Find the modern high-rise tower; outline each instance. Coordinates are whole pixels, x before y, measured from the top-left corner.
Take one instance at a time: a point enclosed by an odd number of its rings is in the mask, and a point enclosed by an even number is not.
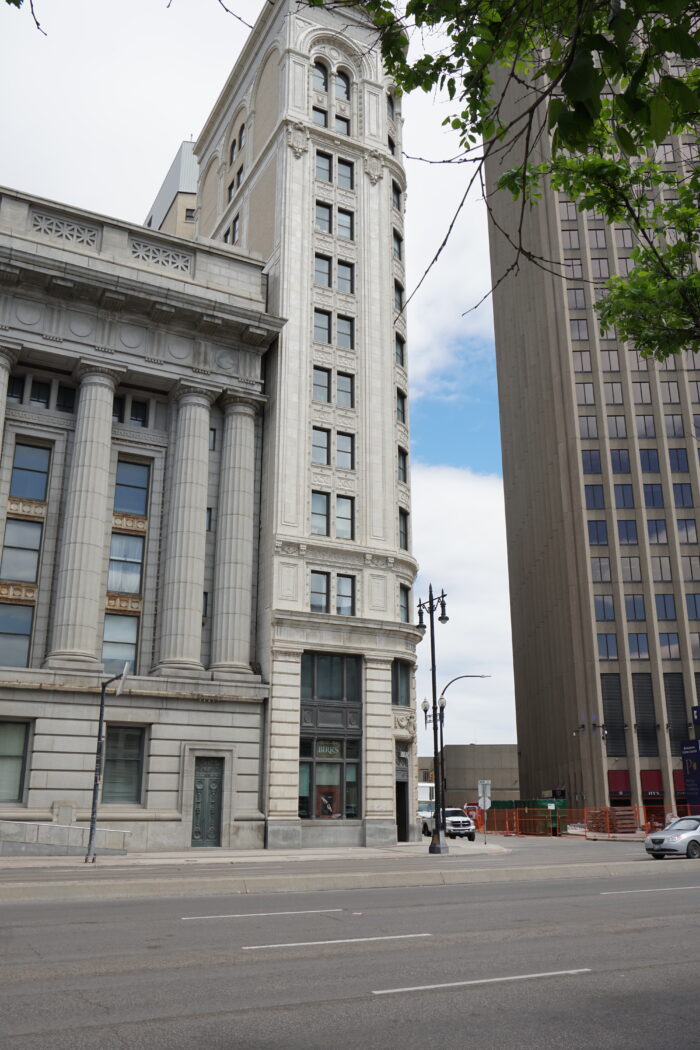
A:
[[[594,308],[609,275],[629,272],[634,235],[626,225],[610,226],[595,212],[580,213],[568,198],[547,189],[540,204],[525,213],[523,243],[544,265],[524,262],[495,289],[494,303],[508,544],[517,718],[522,798],[564,792],[570,806],[652,804],[671,809],[684,800],[680,753],[692,722],[700,663],[700,553],[697,529],[700,488],[697,435],[700,422],[700,361],[685,353],[660,363],[645,360],[612,331],[602,332]],[[497,225],[512,232],[518,227],[520,204],[497,192],[490,199]],[[492,223],[490,233],[494,283],[505,273],[514,252]],[[671,138],[658,149],[661,163],[683,167],[697,146]]]

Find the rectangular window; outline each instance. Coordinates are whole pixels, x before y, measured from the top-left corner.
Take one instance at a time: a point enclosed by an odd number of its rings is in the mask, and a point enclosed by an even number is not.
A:
[[[664,504],[663,491],[660,483],[645,483],[643,486],[645,508],[663,508]]]
[[[633,238],[631,228],[618,227],[615,232],[617,248],[631,248],[633,245]]]
[[[395,337],[395,363],[401,367],[405,367],[405,341],[398,333]]]
[[[117,674],[122,671],[126,662],[130,664],[130,672],[135,674],[139,617],[106,613],[104,623],[102,658],[105,672],[109,674]]]
[[[312,120],[315,125],[324,128],[328,126],[328,114],[326,110],[319,107],[312,107]]]
[[[313,427],[312,430],[312,462],[317,464],[326,465],[330,465],[330,431],[325,429]]]
[[[339,348],[346,349],[354,349],[355,343],[355,323],[354,318],[339,315],[337,318],[336,339],[336,343]]]
[[[400,447],[399,446],[397,454],[397,473],[398,481],[404,483],[408,483],[408,454],[406,450]]]
[[[336,615],[355,616],[355,576],[339,574],[336,579]]]
[[[0,566],[0,579],[11,581],[34,583],[37,579],[43,525],[39,522],[8,518],[6,522],[4,541]]]
[[[400,283],[395,281],[394,284],[394,307],[396,311],[401,312],[404,306],[404,291],[403,287]]]
[[[336,393],[337,403],[339,407],[350,408],[354,408],[354,375],[342,373],[338,372],[336,380]]]
[[[670,471],[677,472],[687,473],[689,469],[688,462],[688,456],[686,448],[670,448],[669,453]]]
[[[615,505],[617,509],[630,509],[634,508],[634,499],[633,488],[631,484],[614,484]]]
[[[584,487],[585,493],[585,504],[587,509],[592,510],[596,510],[605,509],[604,490],[602,485],[587,485]]]
[[[326,403],[330,402],[331,372],[326,369],[315,367],[313,369],[313,386],[312,399],[317,402]]]
[[[601,465],[600,452],[596,449],[592,450],[583,450],[581,454],[582,458],[582,468],[584,474],[601,474]]]
[[[584,289],[580,288],[567,288],[567,302],[569,310],[583,310],[586,306]]]
[[[397,390],[396,401],[396,406],[397,422],[405,424],[407,421],[407,412],[406,407],[407,403],[406,396],[402,391]]]
[[[608,436],[611,438],[626,438],[627,434],[626,427],[626,421],[624,416],[611,415],[607,416]]]
[[[299,792],[298,812],[301,819],[357,819],[362,816],[360,794],[360,739],[323,739],[312,737],[300,737]]]
[[[605,583],[611,581],[610,565],[610,561],[608,557],[591,557],[591,574],[592,582],[597,583]]]
[[[0,603],[0,666],[24,667],[28,666],[33,617],[33,606],[17,605]]]
[[[312,571],[310,575],[310,611],[322,613],[329,613],[329,605],[330,577],[328,573]]]
[[[392,664],[392,705],[397,706],[407,707],[411,706],[410,688],[411,666],[408,662],[400,660],[394,660]]]
[[[673,593],[657,593],[655,597],[656,615],[658,620],[676,620],[676,612],[675,599]]]
[[[240,216],[236,215],[232,221],[231,232],[231,242],[234,244],[238,243],[240,236],[240,231],[241,225],[240,220]]]
[[[696,593],[686,593],[686,603],[688,619],[692,621],[700,620],[700,594]]]
[[[336,436],[336,467],[344,469],[351,470],[355,470],[354,451],[354,434],[338,432]]]
[[[48,408],[51,394],[51,386],[50,382],[34,379],[31,384],[30,403],[40,406],[44,408]]]
[[[217,432],[216,428],[209,428],[209,451],[215,451],[217,444]]]
[[[315,341],[327,344],[331,342],[331,315],[329,312],[315,309],[313,316],[313,337]]]
[[[144,547],[144,537],[117,533],[113,533],[111,540],[108,581],[107,588],[109,592],[132,594],[141,594],[141,581]]]
[[[595,257],[590,259],[591,269],[591,276],[594,280],[599,279],[606,279],[610,277],[609,260],[605,257]]]
[[[631,660],[649,660],[648,637],[645,632],[639,633],[628,633],[628,642],[630,657]]]
[[[102,802],[108,804],[137,805],[141,802],[145,729],[140,727],[108,725],[106,733]]]
[[[401,623],[410,623],[410,588],[407,586],[402,584],[399,588],[399,618]]]
[[[347,118],[336,114],[335,119],[335,130],[337,134],[341,134],[346,136],[350,136],[350,120]]]
[[[393,257],[399,261],[403,260],[403,239],[397,230],[392,230],[392,249]]]
[[[360,703],[362,699],[362,663],[359,656],[344,656],[332,653],[317,653],[305,651],[302,655],[301,664],[301,700],[335,701],[341,703]]]
[[[600,350],[600,359],[602,370],[605,372],[619,372],[619,359],[617,350]]]
[[[23,801],[29,730],[29,723],[23,722],[9,722],[0,721],[0,803],[17,803]]]
[[[312,495],[311,526],[311,534],[318,535],[329,536],[329,531],[330,515],[329,510],[330,498],[329,494],[324,492],[314,491]]]
[[[695,544],[698,542],[697,537],[696,519],[677,519],[677,524],[679,540],[680,544]]]
[[[578,230],[573,229],[571,230],[561,230],[562,248],[565,250],[578,250],[580,246]]]
[[[579,259],[568,259],[564,261],[564,269],[566,280],[576,280],[581,279],[583,275],[582,264]]]
[[[559,216],[561,221],[577,221],[577,211],[575,203],[568,201],[559,201]]]
[[[623,404],[623,399],[622,384],[618,382],[606,382],[604,385],[606,405],[614,405]]]
[[[338,209],[337,214],[337,234],[339,238],[345,239],[350,241],[354,240],[354,213],[342,209]]]
[[[622,578],[623,582],[641,582],[641,567],[640,558],[635,556],[625,556],[620,558]]]
[[[15,447],[9,496],[40,501],[45,501],[46,497],[50,458],[50,449],[17,443]]]
[[[587,320],[585,318],[581,319],[571,318],[569,323],[571,339],[574,341],[587,341],[589,337]]]
[[[596,519],[587,521],[588,529],[589,545],[607,545],[608,541],[607,532],[607,525],[605,520]]]
[[[130,415],[129,422],[131,426],[148,427],[148,402],[132,399],[130,407]]]
[[[637,524],[635,520],[631,519],[618,520],[618,537],[621,545],[635,545],[638,543],[637,528]]]
[[[609,595],[594,595],[595,615],[596,621],[614,621],[615,617],[613,596]]]
[[[598,436],[597,420],[595,416],[579,416],[579,434],[582,439],[596,439]]]
[[[629,622],[644,621],[646,618],[645,613],[644,596],[641,594],[625,594],[625,600],[626,620]]]
[[[315,254],[314,283],[318,286],[331,288],[331,258],[327,256]]]
[[[670,558],[667,556],[653,556],[651,560],[652,578],[654,582],[670,582],[672,578]]]
[[[337,183],[340,188],[350,190],[354,189],[354,163],[340,158],[337,162]]]
[[[402,192],[399,185],[396,181],[392,181],[392,202],[393,208],[400,212],[402,207]]]
[[[666,519],[649,519],[647,522],[648,537],[651,544],[665,544],[668,542],[667,537]]]
[[[354,265],[348,262],[338,261],[337,266],[337,285],[338,291],[348,294],[354,294],[355,289],[354,276]]]
[[[10,376],[8,382],[8,386],[6,398],[9,403],[19,404],[23,401],[25,381],[25,376]]]
[[[667,436],[673,438],[684,438],[684,428],[682,416],[677,414],[669,414],[665,416],[665,427]]]
[[[678,381],[662,381],[660,385],[662,400],[664,404],[678,404],[680,401]]]
[[[399,533],[399,546],[401,549],[408,550],[409,546],[409,516],[407,511],[401,508],[400,508],[398,513]]]
[[[682,556],[683,578],[685,582],[694,582],[700,580],[700,556]]]
[[[125,460],[119,460],[117,464],[114,505],[114,511],[144,516],[147,514],[150,470],[149,466],[130,462]]]
[[[56,408],[57,411],[67,413],[74,413],[75,409],[76,392],[75,388],[59,384],[57,393]]]
[[[336,496],[336,509],[335,532],[336,538],[353,540],[355,538],[354,529],[354,498],[343,496]]]
[[[627,449],[612,449],[610,453],[611,457],[612,472],[617,474],[621,473],[626,474],[630,473],[630,464],[629,453]]]
[[[606,248],[606,238],[605,229],[589,229],[589,244],[590,248],[600,250]]]
[[[669,633],[659,633],[659,640],[660,654],[662,659],[680,659],[679,635],[675,632]]]
[[[634,404],[651,404],[651,388],[649,382],[632,382]]]
[[[655,429],[654,415],[636,415],[637,431],[637,436],[641,438],[653,438],[656,436]]]
[[[332,159],[330,155],[316,151],[315,175],[316,179],[328,182],[332,181]]]
[[[642,472],[647,473],[659,473],[659,461],[658,450],[654,448],[642,448],[640,451],[640,464]]]
[[[604,661],[617,660],[618,657],[616,633],[600,633],[597,635],[598,647],[598,656],[599,660]]]
[[[677,508],[689,508],[694,506],[693,502],[692,489],[690,483],[673,483],[674,504]]]
[[[595,400],[594,387],[592,383],[576,383],[576,389],[577,405],[595,405]]]
[[[332,209],[330,205],[317,201],[315,207],[315,229],[319,232],[331,234],[332,230]]]

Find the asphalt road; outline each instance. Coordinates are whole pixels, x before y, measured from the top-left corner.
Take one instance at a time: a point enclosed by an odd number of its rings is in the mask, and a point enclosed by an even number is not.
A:
[[[700,1046],[696,1022],[700,957],[700,862],[676,861],[660,864],[645,878],[558,880],[555,867],[547,882],[313,893],[73,903],[15,904],[3,906],[0,961],[0,1044],[4,1050],[355,1050],[639,1050]]]

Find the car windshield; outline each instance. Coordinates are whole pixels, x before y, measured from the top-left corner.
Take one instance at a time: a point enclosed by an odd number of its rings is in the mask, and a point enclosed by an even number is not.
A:
[[[445,813],[446,817],[456,818],[464,818],[466,815],[462,810],[458,809],[446,809]]]
[[[698,820],[690,818],[682,818],[669,825],[667,830],[682,831],[692,831],[697,830],[700,823]]]

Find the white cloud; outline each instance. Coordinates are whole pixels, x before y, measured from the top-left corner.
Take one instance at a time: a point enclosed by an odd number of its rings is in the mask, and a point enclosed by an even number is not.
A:
[[[452,677],[462,674],[489,674],[490,679],[469,679],[453,684],[447,694],[445,737],[447,743],[512,743],[516,741],[503,492],[502,479],[457,468],[414,464],[412,468],[412,504],[413,544],[421,569],[413,596],[425,599],[431,582],[435,591],[446,590],[449,624],[434,623],[438,693]],[[429,636],[418,647],[417,701],[431,697]],[[432,753],[432,742],[423,731],[420,708],[420,753]]]

